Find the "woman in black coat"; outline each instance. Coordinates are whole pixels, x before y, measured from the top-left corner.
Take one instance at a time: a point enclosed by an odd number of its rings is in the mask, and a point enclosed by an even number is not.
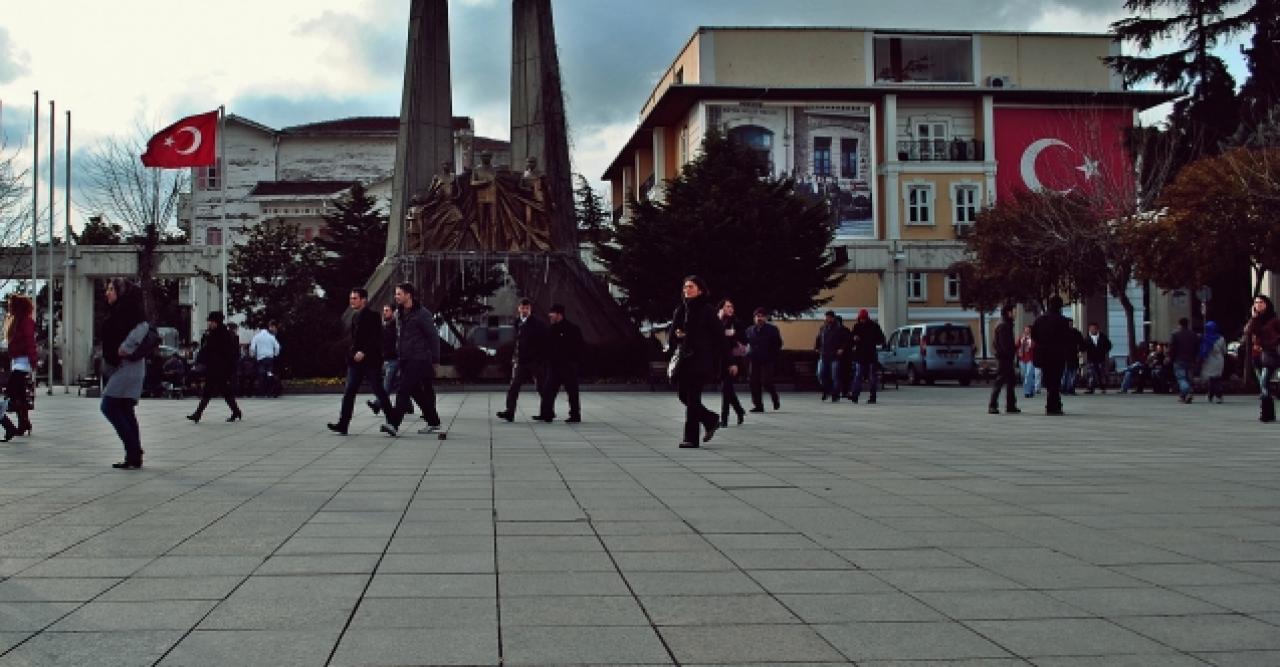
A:
[[[196,360],[196,364],[204,367],[205,379],[201,398],[196,411],[186,417],[197,424],[211,399],[216,394],[221,394],[232,412],[226,421],[231,422],[242,419],[242,414],[236,402],[234,388],[231,381],[235,374],[239,358],[239,346],[238,341],[223,323],[225,318],[220,311],[211,311],[207,318],[207,329],[202,338]]]
[[[686,414],[683,439],[678,446],[682,448],[698,448],[700,429],[706,428],[701,442],[710,441],[719,426],[718,416],[702,404],[701,395],[704,384],[716,377],[723,352],[723,329],[713,310],[705,281],[696,275],[684,278],[682,290],[683,296],[681,304],[674,312],[671,327],[672,354],[681,356],[675,378],[680,400],[686,407]]]
[[[745,331],[739,327],[734,315],[734,304],[727,298],[720,302],[717,315],[722,331],[722,349],[720,381],[722,397],[719,426],[727,427],[730,408],[734,410],[739,426],[743,423],[745,412],[737,396],[734,384],[745,369],[746,338]]]

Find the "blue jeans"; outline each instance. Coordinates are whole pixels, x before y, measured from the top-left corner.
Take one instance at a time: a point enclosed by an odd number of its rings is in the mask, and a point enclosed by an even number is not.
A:
[[[1061,377],[1061,391],[1065,393],[1074,393],[1076,380],[1079,368],[1077,363],[1068,361]]]
[[[820,360],[817,367],[818,371],[817,376],[824,393],[829,394],[834,398],[839,397],[843,391],[842,372],[842,363],[838,360]]]
[[[1121,392],[1128,392],[1136,378],[1138,381],[1138,389],[1141,390],[1144,384],[1142,375],[1145,371],[1145,364],[1133,363],[1128,366],[1123,374],[1120,389]]]
[[[1105,391],[1105,362],[1088,362],[1087,365],[1089,373],[1088,388],[1091,391],[1096,388]]]
[[[1033,362],[1020,362],[1022,375],[1023,391],[1025,398],[1031,398],[1036,394],[1037,390],[1036,376],[1037,370]]]
[[[384,360],[382,367],[383,377],[383,389],[386,394],[391,395],[395,394],[398,390],[400,372],[398,359]],[[384,405],[383,408],[388,407]]]
[[[1270,384],[1276,373],[1276,369],[1261,367],[1255,369],[1259,384],[1261,396],[1266,397],[1270,396]]]
[[[125,449],[125,462],[141,464],[143,452],[140,442],[140,430],[134,409],[136,403],[135,399],[106,396],[102,396],[101,411],[114,428]]]
[[[871,398],[875,400],[877,389],[877,375],[876,373],[877,363],[873,361],[857,361],[854,366],[854,373],[853,384],[851,392],[854,400],[857,400],[861,392],[864,382],[868,385]]]
[[[1190,380],[1190,367],[1184,363],[1174,362],[1174,373],[1178,386],[1180,396],[1185,397],[1191,395],[1193,390]]]

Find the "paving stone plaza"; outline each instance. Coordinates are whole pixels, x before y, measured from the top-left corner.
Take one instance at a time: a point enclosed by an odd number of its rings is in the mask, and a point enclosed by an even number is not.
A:
[[[450,436],[384,437],[367,411],[357,417],[351,437],[332,436],[323,425],[338,414],[337,395],[244,401],[245,422],[224,424],[225,407],[214,403],[199,426],[184,419],[194,401],[147,400],[139,408],[147,466],[143,471],[111,470],[122,449],[92,400],[59,394],[38,400],[34,435],[0,445],[0,665],[856,664],[1091,665],[1280,665],[1280,428],[1256,422],[1256,400],[1229,396],[1225,405],[1179,405],[1168,395],[1068,397],[1065,418],[1044,417],[1042,400],[1023,404],[1024,415],[987,416],[985,390],[938,386],[886,391],[877,406],[820,403],[815,395],[783,394],[783,412],[749,416],[745,427],[728,427],[702,450],[679,450],[682,410],[671,393],[586,393],[583,425],[532,423],[533,393],[526,393],[515,425],[494,419],[501,393],[442,393],[439,404]]]

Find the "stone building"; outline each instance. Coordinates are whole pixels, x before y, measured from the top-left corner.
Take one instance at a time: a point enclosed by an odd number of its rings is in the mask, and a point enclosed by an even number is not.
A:
[[[1140,112],[1174,97],[1160,91],[1127,91],[1101,59],[1120,49],[1109,35],[891,30],[860,28],[775,28],[699,27],[660,78],[641,110],[639,124],[602,176],[611,183],[615,215],[622,215],[626,192],[661,198],[661,185],[694,156],[707,129],[714,128],[755,148],[768,172],[795,177],[803,193],[829,201],[839,227],[832,250],[844,263],[845,281],[831,293],[830,307],[847,320],[866,307],[887,331],[907,323],[944,320],[977,326],[979,314],[960,308],[960,283],[946,269],[962,256],[963,240],[979,210],[1015,187],[1065,190],[1123,176],[1127,169],[1119,140]],[[1073,306],[1077,319],[1101,320],[1117,342],[1116,356],[1125,355],[1122,310],[1113,298]],[[788,348],[809,348],[821,318],[818,312],[781,325]],[[1133,285],[1137,304],[1144,304],[1142,285]],[[1139,323],[1153,315],[1149,308],[1138,312]],[[1167,311],[1169,304],[1151,304],[1153,310]]]

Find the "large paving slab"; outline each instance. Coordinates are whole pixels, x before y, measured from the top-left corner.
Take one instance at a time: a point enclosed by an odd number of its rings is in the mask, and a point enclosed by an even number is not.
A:
[[[878,405],[821,402],[814,394],[783,394],[783,411],[753,414],[697,450],[678,450],[683,410],[671,393],[588,392],[582,425],[533,423],[534,395],[526,394],[514,425],[494,419],[501,393],[441,393],[448,439],[418,434],[413,418],[400,439],[380,435],[375,417],[360,413],[348,438],[325,430],[339,408],[337,395],[244,401],[245,421],[225,424],[214,405],[198,426],[185,419],[193,401],[148,400],[139,406],[147,467],[139,472],[110,469],[123,452],[94,400],[60,394],[41,398],[34,434],[0,445],[0,665],[51,664],[335,664],[923,664],[1280,664],[1280,427],[1259,424],[1253,400],[1231,396],[1225,405],[1181,405],[1165,395],[1068,397],[1066,417],[1045,417],[1040,401],[1022,403],[1023,415],[986,415],[986,389],[938,386],[885,391]]]

